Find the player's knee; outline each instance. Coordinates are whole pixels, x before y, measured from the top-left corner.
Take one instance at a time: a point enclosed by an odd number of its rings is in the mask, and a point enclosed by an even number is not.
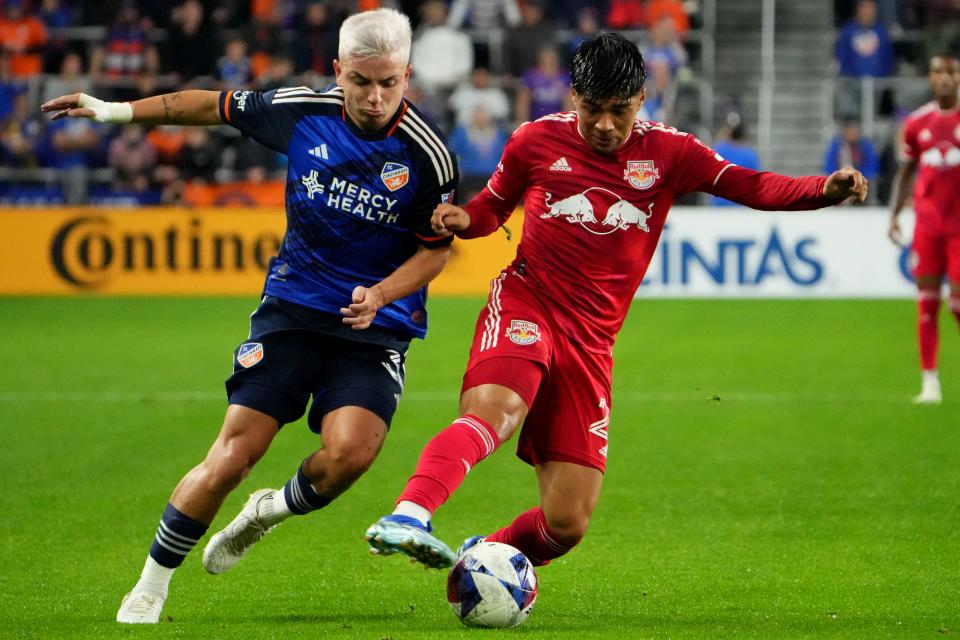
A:
[[[496,431],[500,444],[509,440],[523,422],[527,412],[525,405],[514,406],[510,404],[475,401],[462,404],[461,414],[475,416],[485,422]]]
[[[373,448],[355,447],[347,448],[337,447],[328,450],[328,474],[341,483],[352,483],[366,472],[373,463],[377,454],[377,450]]]
[[[579,543],[585,536],[589,523],[589,514],[572,511],[562,511],[557,513],[544,513],[547,526],[552,537],[565,546],[573,547]]]

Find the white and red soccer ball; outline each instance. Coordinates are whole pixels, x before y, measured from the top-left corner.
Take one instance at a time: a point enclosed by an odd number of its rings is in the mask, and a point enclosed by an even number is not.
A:
[[[480,542],[463,553],[448,575],[447,586],[448,601],[453,611],[466,626],[501,628],[518,626],[527,618],[536,600],[538,591],[537,578],[532,565],[523,553],[509,545],[493,542]]]

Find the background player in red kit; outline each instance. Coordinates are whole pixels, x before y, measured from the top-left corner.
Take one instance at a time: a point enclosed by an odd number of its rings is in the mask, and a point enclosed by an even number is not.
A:
[[[469,238],[489,235],[504,223],[522,197],[526,213],[522,238],[515,260],[492,283],[488,304],[480,315],[462,388],[461,416],[428,443],[392,514],[383,517],[365,533],[373,553],[404,553],[431,567],[449,566],[456,558],[450,548],[431,534],[430,516],[460,484],[471,467],[490,454],[522,425],[517,456],[536,468],[541,503],[485,539],[514,545],[538,566],[571,550],[582,539],[599,496],[607,455],[613,343],[652,256],[673,200],[691,191],[704,191],[759,209],[813,209],[866,195],[867,182],[859,172],[846,168],[828,177],[792,178],[733,166],[691,135],[658,123],[634,120],[643,99],[644,62],[636,46],[618,34],[604,34],[583,43],[573,55],[571,74],[575,112],[550,115],[518,128],[507,145],[500,165],[484,191],[463,208],[440,205],[433,214],[434,230]],[[465,541],[463,550],[480,537]]]
[[[960,61],[952,55],[939,55],[930,59],[929,80],[935,99],[912,113],[906,121],[904,129],[904,158],[896,178],[889,235],[896,244],[903,244],[897,217],[909,197],[909,187],[915,173],[917,178],[913,191],[913,202],[916,221],[912,246],[915,263],[914,275],[918,290],[918,337],[922,374],[922,390],[913,401],[925,404],[939,404],[942,398],[937,366],[938,342],[938,316],[941,300],[941,285],[945,273],[950,283],[949,307],[960,323],[960,107],[957,100],[960,87]]]

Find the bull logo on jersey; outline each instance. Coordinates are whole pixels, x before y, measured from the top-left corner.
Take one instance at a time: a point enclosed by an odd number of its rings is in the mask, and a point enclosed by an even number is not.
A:
[[[506,337],[516,344],[523,346],[534,344],[540,339],[539,329],[537,324],[532,322],[520,320],[512,320],[510,325],[506,331]]]
[[[960,165],[960,149],[949,144],[946,149],[942,150],[936,147],[932,147],[924,152],[920,158],[920,165],[940,169],[949,169]]]
[[[624,171],[624,179],[628,181],[630,185],[638,189],[646,189],[652,186],[656,180],[660,178],[659,170],[655,166],[654,161],[650,160],[642,161],[628,161],[626,169]]]
[[[260,343],[245,343],[239,347],[236,358],[238,363],[245,368],[249,368],[260,362],[263,358],[264,354],[263,345]]]
[[[551,203],[552,194],[547,192],[544,203],[549,209],[539,217],[545,219],[561,217],[568,222],[578,224],[590,233],[597,235],[606,235],[615,231],[628,229],[634,227],[645,232],[651,232],[647,222],[653,215],[654,203],[650,202],[647,206],[648,213],[644,211],[614,192],[600,187],[591,187],[583,192]],[[602,198],[607,202],[613,201],[608,205],[602,221],[598,223],[593,200],[587,195],[594,191],[601,192],[592,197],[597,199]]]
[[[409,168],[402,164],[391,162],[384,163],[381,173],[381,179],[385,185],[391,192],[399,189],[408,184],[409,178]]]

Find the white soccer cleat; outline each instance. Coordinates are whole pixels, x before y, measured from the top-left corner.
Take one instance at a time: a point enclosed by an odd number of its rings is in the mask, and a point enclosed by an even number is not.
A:
[[[940,386],[939,384],[933,385],[925,384],[920,394],[913,398],[913,404],[923,404],[927,405],[940,404],[942,403],[942,396]]]
[[[156,592],[135,590],[125,596],[117,613],[116,619],[117,623],[134,624],[157,624],[167,595]]]
[[[274,528],[265,526],[258,517],[258,507],[261,501],[274,493],[275,489],[262,489],[251,494],[241,511],[228,526],[214,535],[205,546],[202,560],[204,568],[211,574],[221,574],[232,568],[246,553],[252,546]]]

